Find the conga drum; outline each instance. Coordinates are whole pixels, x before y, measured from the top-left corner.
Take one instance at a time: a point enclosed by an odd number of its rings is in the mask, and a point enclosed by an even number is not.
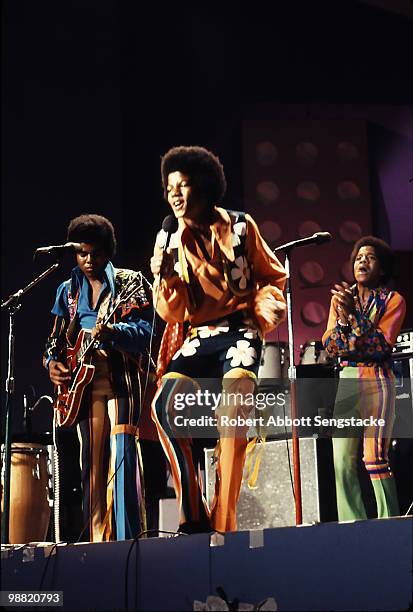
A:
[[[10,508],[9,531],[9,543],[15,544],[46,540],[51,513],[51,508],[49,504],[49,485],[48,452],[47,447],[40,444],[28,442],[14,442],[11,448]],[[4,466],[4,444],[2,450],[2,463]],[[2,510],[3,508],[3,494],[2,496]]]
[[[309,341],[300,347],[300,365],[316,365],[329,366],[333,363],[331,358],[330,358],[321,341],[312,340],[314,341]]]
[[[279,385],[283,379],[284,380],[288,378],[289,359],[287,343],[281,342],[268,342],[266,341],[263,346],[258,376],[260,380],[264,381],[264,386],[276,380]]]

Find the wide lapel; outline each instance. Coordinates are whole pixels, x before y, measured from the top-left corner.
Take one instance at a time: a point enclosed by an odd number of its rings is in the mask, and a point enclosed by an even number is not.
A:
[[[113,300],[115,296],[115,277],[116,271],[111,262],[109,261],[105,268],[104,274],[105,274],[109,291],[102,301],[99,308],[97,317],[97,321],[101,321],[106,315]]]
[[[234,254],[232,234],[231,221],[229,213],[224,209],[215,207],[214,221],[211,227],[212,232],[217,242],[222,253],[224,254],[228,261],[233,262],[235,258]]]

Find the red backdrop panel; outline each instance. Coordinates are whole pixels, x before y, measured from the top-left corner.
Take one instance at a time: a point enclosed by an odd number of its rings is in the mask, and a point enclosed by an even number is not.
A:
[[[293,313],[296,353],[294,360],[298,363],[300,345],[308,341],[320,339],[326,327],[332,285],[339,280],[351,280],[347,263],[353,243],[361,236],[371,233],[371,214],[366,133],[365,121],[345,120],[254,121],[249,119],[243,126],[244,174],[244,190],[247,210],[256,220],[267,242],[273,248],[286,242],[310,235],[316,231],[329,231],[333,237],[332,242],[319,246],[302,247],[293,251],[292,261]],[[279,330],[280,340],[287,340],[287,331],[285,323]],[[275,340],[279,333],[270,335],[269,340]]]

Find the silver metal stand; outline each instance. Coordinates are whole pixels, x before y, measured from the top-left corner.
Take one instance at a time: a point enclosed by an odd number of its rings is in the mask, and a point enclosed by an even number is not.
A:
[[[2,310],[7,308],[9,312],[8,366],[8,373],[6,382],[5,427],[4,462],[3,510],[1,532],[1,539],[3,544],[9,544],[10,493],[11,456],[12,418],[12,408],[15,390],[14,366],[15,338],[15,316],[21,307],[21,297],[28,292],[46,277],[60,266],[60,261],[57,261],[43,272],[26,286],[13,294],[5,301],[1,305]]]

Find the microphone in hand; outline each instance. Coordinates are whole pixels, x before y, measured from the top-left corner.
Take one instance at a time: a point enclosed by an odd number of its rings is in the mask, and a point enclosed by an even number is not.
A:
[[[166,251],[169,246],[170,241],[172,234],[176,232],[178,228],[178,221],[174,215],[169,215],[164,218],[162,225],[162,230],[166,233],[166,237],[165,242],[163,246],[163,251]]]
[[[174,259],[170,251],[169,246],[172,234],[176,232],[178,228],[178,221],[173,215],[169,215],[163,220],[162,229],[165,234],[165,239],[162,245],[161,252],[156,252],[151,259],[151,271],[155,277],[168,278],[174,273]]]

